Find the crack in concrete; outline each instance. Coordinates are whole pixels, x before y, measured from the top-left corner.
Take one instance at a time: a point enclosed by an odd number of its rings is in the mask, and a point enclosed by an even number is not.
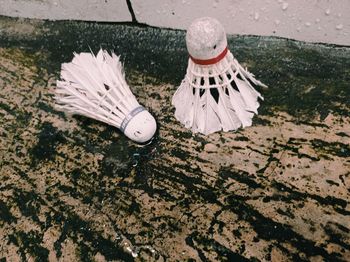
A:
[[[128,7],[130,14],[132,18],[132,23],[138,23],[138,22],[135,15],[132,5],[131,0],[126,0],[126,3]]]

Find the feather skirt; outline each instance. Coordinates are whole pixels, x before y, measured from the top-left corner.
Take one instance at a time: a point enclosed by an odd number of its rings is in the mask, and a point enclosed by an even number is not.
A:
[[[72,62],[62,64],[61,76],[61,80],[57,81],[57,85],[55,90],[56,108],[73,114],[77,114],[92,118],[101,121],[119,128],[123,120],[128,113],[139,106],[140,106],[126,82],[122,64],[118,56],[113,53],[111,55],[106,51],[100,50],[96,57],[91,53],[75,53]]]
[[[222,130],[225,131],[235,130],[242,126],[245,127],[252,125],[252,119],[259,106],[258,98],[263,99],[260,93],[255,90],[253,85],[257,85],[267,87],[262,83],[255,79],[253,74],[244,69],[233,56],[229,50],[224,59],[214,65],[204,66],[196,64],[189,58],[189,62],[186,75],[173,97],[172,102],[175,108],[175,116],[186,128],[190,128],[194,133],[199,132],[206,135]]]

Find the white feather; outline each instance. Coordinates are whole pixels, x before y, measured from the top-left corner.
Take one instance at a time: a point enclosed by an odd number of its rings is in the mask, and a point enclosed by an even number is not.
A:
[[[126,128],[122,130],[128,137],[137,142],[144,142],[150,139],[154,135],[156,128],[156,124],[154,118],[140,106],[125,80],[123,68],[118,56],[116,56],[113,52],[111,56],[108,52],[101,49],[96,56],[91,53],[75,53],[72,62],[62,64],[61,76],[61,80],[57,81],[57,86],[55,92],[55,97],[58,109],[74,114],[78,114],[98,120],[119,128],[128,119]]]
[[[255,79],[253,74],[244,69],[233,56],[229,50],[224,59],[213,65],[205,66],[195,64],[190,58],[189,60],[186,75],[180,86],[173,96],[172,103],[175,108],[175,117],[188,128],[195,132],[199,132],[207,135],[222,130],[226,131],[235,130],[242,126],[243,127],[251,126],[253,117],[257,112],[259,105],[258,98],[263,99],[260,93],[254,89],[251,83],[265,87],[261,82]],[[218,94],[217,102],[210,93],[210,89],[216,89]],[[233,88],[232,85],[237,86],[238,91]],[[214,84],[208,79],[213,79]],[[199,93],[203,93],[201,97]]]

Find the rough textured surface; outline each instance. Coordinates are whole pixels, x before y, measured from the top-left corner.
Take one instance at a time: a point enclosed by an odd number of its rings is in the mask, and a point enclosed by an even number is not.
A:
[[[97,21],[131,21],[132,17],[128,10],[128,0],[119,0],[113,1],[105,0],[101,1],[95,0],[77,0],[73,1],[67,0],[0,0],[0,15],[5,15],[15,17],[20,17],[55,20],[74,20]]]
[[[325,0],[305,1],[301,4],[295,0],[203,0],[199,1],[189,0],[146,0],[64,0],[0,0],[0,15],[53,20],[77,20],[109,22],[121,22],[126,21],[173,29],[186,29],[195,18],[206,16],[214,17],[224,25],[226,32],[230,34],[276,36],[303,41],[329,43],[350,46],[350,20],[348,15],[350,11],[350,2],[346,0]]]
[[[170,100],[185,72],[187,57],[183,32],[122,25],[63,22],[52,23],[29,20],[16,20],[0,17],[0,177],[0,261],[58,261],[143,261],[207,260],[216,261],[293,261],[297,260],[320,261],[350,261],[350,210],[349,206],[350,170],[350,93],[348,85],[350,80],[350,49],[307,44],[277,39],[247,37],[229,38],[229,44],[236,57],[270,87],[261,91],[265,98],[252,127],[237,132],[217,133],[209,136],[193,135],[175,121]],[[158,120],[159,130],[156,139],[151,144],[141,147],[128,140],[116,129],[86,118],[68,116],[56,111],[53,106],[53,91],[61,63],[71,59],[73,51],[86,51],[90,47],[95,51],[102,47],[112,49],[123,55],[129,82],[140,102],[152,111]]]

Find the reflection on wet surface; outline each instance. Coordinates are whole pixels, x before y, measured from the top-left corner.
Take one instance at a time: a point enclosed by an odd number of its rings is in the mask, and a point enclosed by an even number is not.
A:
[[[219,261],[224,260],[283,261],[303,260],[320,261],[350,260],[349,188],[350,184],[350,122],[349,111],[350,49],[308,44],[287,40],[256,37],[230,37],[229,42],[233,55],[270,88],[259,90],[265,99],[251,127],[236,132],[218,133],[209,136],[193,135],[176,121],[170,100],[185,72],[187,61],[183,32],[125,25],[65,22],[41,22],[30,20],[19,20],[0,17],[0,24],[0,176],[0,257],[8,261],[36,259],[40,261],[60,259],[64,261],[87,260],[103,261],[124,260],[169,261],[190,259]],[[81,116],[68,116],[54,109],[53,90],[62,62],[71,61],[72,51],[89,51],[89,46],[95,51],[102,47],[114,50],[124,56],[127,78],[138,100],[156,116],[159,128],[156,138],[147,146],[139,146],[124,137],[117,129]]]

